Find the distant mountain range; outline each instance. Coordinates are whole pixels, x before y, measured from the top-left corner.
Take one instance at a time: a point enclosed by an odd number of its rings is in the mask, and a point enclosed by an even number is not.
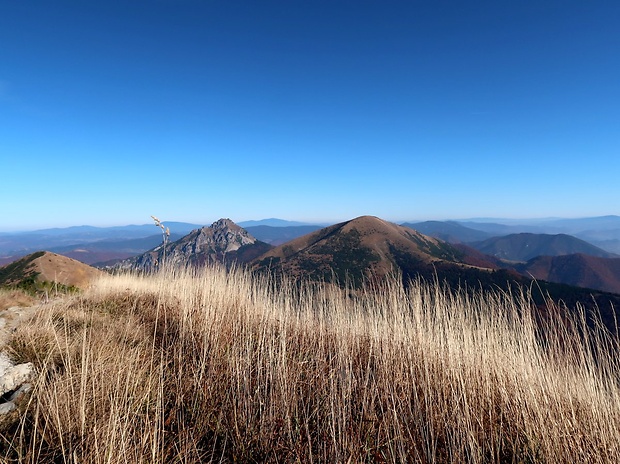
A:
[[[162,242],[162,234],[158,234],[142,238],[129,239],[125,240],[107,240],[83,244],[60,247],[54,247],[49,250],[64,255],[88,264],[97,266],[111,264],[120,260],[135,256],[143,253],[155,247]],[[170,234],[170,240],[173,241],[183,238],[180,234]]]
[[[285,243],[296,238],[312,232],[321,228],[321,226],[315,225],[287,226],[276,226],[259,225],[255,226],[243,227],[259,240],[275,246],[281,244]]]
[[[480,242],[471,242],[471,246],[484,253],[503,260],[524,262],[539,256],[560,256],[578,253],[597,257],[612,258],[617,256],[575,237],[565,234],[550,235],[546,234],[520,233],[490,238]]]
[[[431,221],[401,224],[415,229],[425,234],[453,243],[468,243],[485,240],[492,237],[521,233],[566,234],[572,235],[609,252],[620,254],[620,216],[604,216],[580,219],[562,219],[514,220],[494,219],[450,221]],[[82,257],[92,264],[98,260],[94,253],[102,251],[113,253],[130,253],[139,254],[149,249],[159,230],[152,224],[105,227],[79,226],[74,227],[46,229],[24,232],[0,232],[0,265],[32,252],[43,249],[70,252],[70,247],[86,249],[94,254]],[[272,218],[264,220],[239,222],[239,225],[249,230],[260,240],[274,244],[279,244],[329,224],[308,224],[280,219]],[[180,222],[164,222],[175,238],[179,238],[205,225]],[[147,238],[148,244],[143,245],[138,242],[125,244],[121,242]],[[90,248],[84,245],[107,242]],[[119,258],[102,256],[102,260]]]
[[[546,294],[569,305],[579,302],[587,307],[597,304],[601,308],[610,308],[610,302],[620,308],[620,258],[611,258],[610,254],[576,238],[562,235],[528,234],[512,234],[506,237],[469,243],[452,243],[423,234],[413,228],[399,225],[371,216],[362,217],[309,232],[276,246],[260,240],[229,219],[220,219],[210,226],[197,228],[179,239],[163,244],[160,236],[157,244],[146,252],[120,261],[114,265],[114,269],[130,269],[148,272],[155,270],[165,262],[178,266],[200,266],[210,262],[244,265],[256,272],[266,272],[298,278],[318,279],[357,287],[363,282],[380,282],[387,274],[395,272],[401,275],[405,284],[411,279],[439,280],[454,288],[480,288],[509,290],[510,286],[516,284],[535,290],[535,299],[542,305]],[[249,227],[273,241],[281,237],[274,229],[293,237],[317,226],[276,227],[270,226]],[[464,226],[451,223],[447,225],[423,223],[427,226],[441,227],[441,233],[472,237]],[[604,309],[607,322],[613,318],[608,309]],[[531,277],[540,280],[533,286]],[[538,253],[551,254],[556,256],[542,256]],[[0,269],[6,275],[6,267]]]
[[[492,234],[465,226],[454,221],[426,221],[415,223],[403,223],[402,225],[413,229],[430,236],[452,243],[466,243],[480,241],[484,240],[493,236]]]
[[[587,242],[610,253],[620,255],[620,216],[606,216],[599,218],[551,220],[543,221],[527,221],[521,224],[512,222],[505,224],[486,222],[460,221],[431,221],[412,223],[404,223],[405,226],[413,228],[425,234],[453,243],[468,243],[479,242],[494,237],[499,237],[524,233],[552,235],[570,235]]]
[[[0,233],[0,267],[30,253],[43,249],[57,252],[89,264],[110,264],[116,261],[141,254],[156,246],[161,240],[161,232],[152,224],[107,227],[78,226],[63,228],[44,229],[26,232]],[[269,243],[278,244],[322,227],[298,222],[272,218],[258,221],[247,221],[239,224],[253,232],[258,239]],[[171,230],[171,243],[204,225],[181,222],[165,222],[165,226]]]
[[[116,267],[149,271],[165,260],[177,265],[201,265],[207,262],[243,263],[260,272],[268,269],[272,272],[294,276],[344,281],[356,284],[367,278],[380,278],[390,272],[399,271],[405,279],[421,277],[431,280],[438,276],[454,285],[465,282],[502,286],[508,281],[523,282],[531,277],[561,283],[620,293],[620,283],[613,279],[615,262],[610,254],[576,238],[567,235],[519,234],[467,244],[452,243],[423,234],[414,229],[394,224],[372,216],[363,217],[319,229],[315,226],[299,226],[287,227],[255,226],[244,229],[228,219],[221,219],[210,226],[194,230],[186,236],[163,247],[161,242],[148,252],[120,262]],[[594,259],[572,260],[574,266],[564,272],[559,265],[542,265],[550,260],[531,260],[531,255],[574,256],[576,252]],[[473,238],[464,226],[450,223],[442,231],[463,233]],[[274,247],[273,241],[293,238]],[[272,242],[258,240],[249,230]],[[438,228],[442,223],[422,223]],[[604,276],[594,280],[593,275]],[[574,276],[584,276],[583,281]]]
[[[237,224],[242,227],[247,229],[253,227],[259,226],[280,227],[287,227],[310,226],[317,225],[303,222],[283,220],[284,219],[270,218],[267,219],[257,220],[242,221]]]
[[[591,287],[595,289],[620,292],[620,288],[612,278],[576,280],[575,275],[614,275],[613,252],[608,248],[597,247],[592,242],[562,233],[557,234],[526,232],[509,233],[499,237],[491,234],[519,231],[524,229],[547,230],[567,230],[593,237],[610,245],[620,241],[620,216],[605,216],[600,218],[531,220],[520,223],[508,221],[504,224],[480,221],[431,221],[402,224],[429,238],[433,237],[452,246],[453,262],[468,266],[494,270],[503,269],[547,280]],[[19,257],[37,250],[45,249],[68,256],[89,264],[112,265],[119,261],[141,256],[148,252],[152,262],[158,261],[162,236],[153,224],[103,228],[83,226],[60,229],[48,229],[18,234],[0,234],[0,265],[13,261]],[[165,222],[172,232],[166,251],[170,257],[179,255],[179,262],[192,255],[191,261],[199,262],[219,259],[225,255],[228,261],[237,260],[247,262],[274,246],[293,246],[294,240],[325,229],[318,225],[308,225],[272,218],[259,221],[245,221],[245,230],[259,245],[241,250],[227,251],[214,245],[210,251],[192,254],[189,235],[206,239],[210,228],[188,223]],[[549,260],[541,258],[578,255],[602,258],[600,259]],[[578,267],[570,270],[563,264],[568,262]],[[543,261],[551,271],[542,273]],[[393,255],[390,266],[397,261]],[[387,250],[382,250],[383,255],[387,256]],[[322,244],[324,249],[330,244]]]
[[[479,266],[512,269],[525,276],[556,283],[560,283],[610,292],[620,293],[620,270],[617,265],[620,256],[595,246],[585,241],[566,234],[546,234],[520,233],[488,238],[481,241],[473,241],[477,231],[456,223],[427,222],[409,225],[425,230],[435,237],[442,237],[458,248],[466,251],[471,263],[476,255],[472,252],[472,248],[479,251]]]
[[[60,253],[67,254],[90,264],[108,260],[124,258],[141,253],[151,248],[157,234],[161,238],[159,231],[152,223],[148,225],[133,225],[113,227],[103,227],[79,226],[66,228],[48,229],[17,233],[6,233],[0,234],[0,265],[6,264],[33,252],[41,250],[55,250]],[[176,239],[201,226],[193,224],[177,222],[165,223],[170,228]]]
[[[458,221],[458,223],[469,228],[489,233],[493,236],[498,236],[519,233],[570,234],[612,253],[620,254],[620,216],[609,215],[598,217],[569,219],[553,218],[547,219],[513,220],[494,220],[476,221],[470,220]]]
[[[603,231],[611,231],[620,229],[620,216],[612,215],[604,216],[581,218],[552,218],[530,219],[496,219],[492,218],[482,219],[468,219],[455,221],[461,224],[475,229],[490,232],[495,235],[499,232],[504,233],[517,233],[524,232],[558,234],[563,233],[574,235],[594,230]]]

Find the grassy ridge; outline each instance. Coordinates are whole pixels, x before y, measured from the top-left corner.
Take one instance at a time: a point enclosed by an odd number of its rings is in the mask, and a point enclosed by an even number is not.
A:
[[[33,261],[38,258],[44,255],[45,252],[41,251],[32,254],[0,268],[0,285],[5,286],[11,285],[25,287],[35,286],[38,273],[33,269]]]
[[[0,289],[5,295],[9,292],[24,292],[34,296],[48,295],[51,294],[78,292],[78,288],[72,285],[67,285],[42,279],[36,268],[35,260],[45,255],[46,251],[40,251],[31,254],[14,262],[0,268]]]
[[[397,279],[350,294],[329,285],[277,283],[239,271],[208,268],[197,273],[164,273],[153,276],[109,276],[84,293],[56,303],[16,333],[11,344],[15,359],[35,362],[41,374],[25,416],[1,437],[4,459],[28,462],[459,462],[620,462],[620,391],[617,349],[603,334],[589,331],[582,320],[567,321],[552,307],[542,329],[532,320],[528,295],[454,293],[434,284],[415,283],[405,290]]]

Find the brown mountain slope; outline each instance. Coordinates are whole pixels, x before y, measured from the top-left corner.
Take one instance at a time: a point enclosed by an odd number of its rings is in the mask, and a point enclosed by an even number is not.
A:
[[[452,243],[451,245],[463,255],[461,259],[464,263],[474,266],[492,269],[506,269],[505,264],[499,259],[485,254],[463,243]]]
[[[530,275],[537,279],[616,293],[620,294],[620,258],[603,258],[580,254],[573,254],[561,256],[542,256],[532,259],[518,269],[526,275]]]
[[[85,288],[96,278],[103,274],[100,270],[70,258],[54,253],[41,251],[24,257],[19,260],[0,268],[0,285],[35,285],[36,283],[53,282],[64,285]]]
[[[394,270],[399,270],[406,276],[422,275],[431,278],[437,266],[449,266],[453,271],[476,268],[466,263],[466,254],[447,243],[424,235],[414,230],[371,216],[364,216],[322,229],[291,241],[271,250],[255,260],[254,269],[270,269],[278,273],[330,280],[334,277],[340,281],[349,280],[357,283],[363,278],[383,276]]]

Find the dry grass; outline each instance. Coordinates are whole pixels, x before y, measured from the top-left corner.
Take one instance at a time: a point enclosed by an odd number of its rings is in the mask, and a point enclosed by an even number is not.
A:
[[[16,333],[12,343],[14,356],[36,362],[40,375],[24,418],[3,435],[2,452],[7,462],[87,462],[91,463],[208,462],[620,462],[620,396],[617,349],[603,334],[588,332],[578,317],[572,324],[549,312],[541,329],[533,320],[526,295],[453,293],[436,284],[414,284],[405,292],[395,279],[380,288],[366,288],[353,295],[329,286],[269,282],[243,272],[209,268],[199,273],[162,273],[151,277],[125,276],[106,277],[86,293],[58,302]]]
[[[18,289],[0,288],[0,311],[2,311],[15,306],[20,307],[25,307],[33,305],[37,300],[33,296],[22,290]]]

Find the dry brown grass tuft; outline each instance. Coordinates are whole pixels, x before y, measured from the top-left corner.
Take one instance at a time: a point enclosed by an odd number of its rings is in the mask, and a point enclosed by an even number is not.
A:
[[[3,437],[4,458],[16,462],[89,462],[98,463],[177,462],[620,462],[620,394],[616,346],[601,333],[588,332],[578,317],[572,325],[551,313],[542,328],[534,321],[527,295],[453,293],[436,284],[415,283],[405,292],[396,279],[379,288],[365,288],[354,296],[330,286],[272,282],[243,272],[209,268],[197,273],[164,273],[148,276],[107,276],[86,293],[66,299],[19,330],[12,345],[15,355],[36,362],[40,373],[27,414],[18,428]]]
[[[2,311],[15,306],[20,307],[25,307],[30,306],[36,303],[36,299],[32,296],[26,292],[18,289],[0,288],[0,311]]]

